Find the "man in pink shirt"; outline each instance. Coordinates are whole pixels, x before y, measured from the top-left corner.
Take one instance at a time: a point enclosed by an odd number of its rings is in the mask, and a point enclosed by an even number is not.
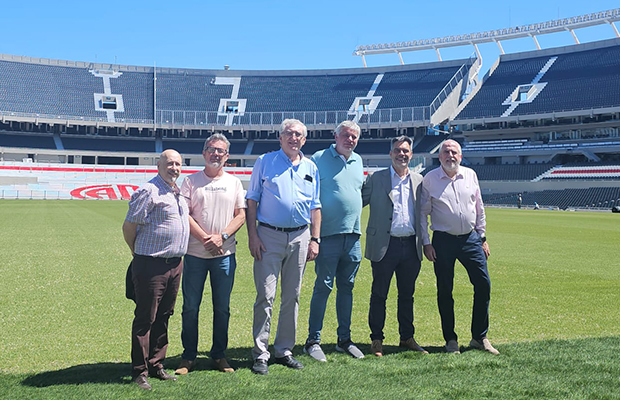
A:
[[[450,353],[460,354],[457,336],[455,332],[454,300],[452,295],[455,263],[457,258],[465,268],[474,287],[474,298],[471,330],[472,336],[470,347],[487,351],[493,354],[499,354],[486,337],[489,325],[490,280],[487,268],[487,262],[490,252],[485,233],[486,225],[484,208],[476,173],[471,169],[461,166],[462,155],[460,145],[455,140],[446,140],[441,146],[439,156],[441,167],[431,171],[423,178],[421,198],[421,218],[419,228],[423,243],[424,255],[433,263],[437,282],[437,297],[446,351]],[[428,232],[428,215],[431,216],[432,244]]]
[[[243,188],[240,179],[222,170],[228,158],[230,143],[223,134],[214,134],[205,141],[203,152],[205,163],[205,169],[189,176],[182,182],[181,193],[188,201],[190,218],[190,236],[187,254],[184,259],[184,268],[182,280],[183,305],[182,316],[182,343],[184,349],[179,367],[175,372],[180,375],[187,374],[194,366],[198,351],[198,319],[206,277],[210,274],[211,292],[213,307],[213,336],[210,354],[217,369],[223,372],[233,372],[224,355],[228,342],[229,310],[230,297],[233,285],[236,266],[235,252],[236,248],[235,234],[245,222],[245,204]]]

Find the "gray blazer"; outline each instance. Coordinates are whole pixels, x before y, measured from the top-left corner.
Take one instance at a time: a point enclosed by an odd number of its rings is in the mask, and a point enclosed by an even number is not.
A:
[[[362,191],[363,206],[370,205],[370,212],[366,232],[365,258],[375,262],[381,261],[385,255],[389,244],[393,210],[393,203],[389,196],[391,189],[391,184],[390,167],[376,172],[368,176],[363,186]],[[419,223],[421,216],[419,199],[422,187],[421,185],[423,178],[420,174],[414,172],[410,172],[411,182],[411,192],[413,196],[415,218],[414,223],[414,228],[418,229]],[[422,261],[422,245],[421,236],[416,231],[416,246],[419,259]]]

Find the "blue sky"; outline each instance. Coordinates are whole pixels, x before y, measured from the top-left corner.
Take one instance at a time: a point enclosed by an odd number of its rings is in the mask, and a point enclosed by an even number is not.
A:
[[[45,1],[35,0],[4,3],[0,31],[0,53],[57,59],[150,66],[219,69],[228,64],[233,69],[314,69],[362,67],[362,59],[352,55],[357,45],[415,40],[470,33],[552,20],[620,7],[619,1],[528,0],[512,1],[483,0],[471,2],[437,0],[433,1],[336,1],[317,0],[305,2],[244,0],[228,1],[144,1],[140,0],[72,1]],[[605,25],[576,31],[580,41],[585,42],[615,37],[611,27]],[[573,44],[570,32],[538,37],[542,48]],[[531,38],[502,42],[505,52],[516,52],[536,49]],[[436,54],[432,51],[403,53],[405,63],[436,61]],[[395,65],[399,62],[397,55],[367,56],[368,66]],[[473,53],[473,46],[442,50],[443,59],[464,58]],[[486,67],[495,61],[500,51],[494,43],[480,46]]]

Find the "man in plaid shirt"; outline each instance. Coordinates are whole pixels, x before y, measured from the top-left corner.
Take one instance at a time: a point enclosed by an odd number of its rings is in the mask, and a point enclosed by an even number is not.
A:
[[[165,150],[158,159],[158,175],[141,187],[133,194],[129,203],[129,209],[123,225],[123,236],[133,255],[132,268],[132,276],[136,297],[135,317],[133,321],[131,351],[133,380],[142,389],[151,390],[147,375],[163,380],[177,380],[164,370],[162,363],[165,357],[168,343],[167,331],[169,318],[173,312],[182,273],[181,257],[186,253],[190,231],[188,206],[175,183],[181,172],[182,159],[179,153],[173,150]]]

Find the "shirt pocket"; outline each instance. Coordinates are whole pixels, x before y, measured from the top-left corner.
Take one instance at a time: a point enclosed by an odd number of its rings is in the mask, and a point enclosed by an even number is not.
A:
[[[295,185],[295,190],[299,196],[303,200],[312,200],[314,191],[314,183],[304,178],[309,175],[300,176],[296,174],[294,179]]]

